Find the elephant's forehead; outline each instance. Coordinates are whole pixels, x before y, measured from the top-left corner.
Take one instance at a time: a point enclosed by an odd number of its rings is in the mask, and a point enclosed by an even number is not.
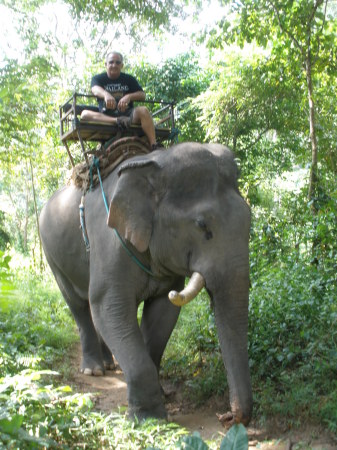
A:
[[[180,144],[182,145],[173,148],[171,152],[167,152],[165,156],[168,162],[172,164],[177,164],[190,167],[199,166],[201,163],[210,165],[215,164],[221,154],[217,155],[211,152],[204,146],[200,144],[195,144],[195,147],[191,144]]]
[[[195,198],[199,199],[211,196],[215,196],[219,190],[219,179],[212,174],[208,174],[204,172],[195,173],[190,177],[182,171],[182,172],[176,174],[171,183],[168,183],[167,192],[169,198],[185,200],[186,201]]]
[[[236,173],[236,165],[232,153],[227,149],[220,145],[211,144],[207,145],[195,144],[182,144],[173,148],[172,152],[168,152],[163,155],[162,166],[167,176],[171,179],[180,179],[180,184],[185,180],[188,185],[192,179],[202,180],[218,182],[218,179],[227,179],[232,181]]]
[[[184,166],[175,167],[170,171],[166,171],[166,177],[163,178],[163,183],[165,183],[166,192],[170,197],[179,198],[186,200],[190,198],[204,198],[208,196],[215,196],[224,191],[229,181],[228,177],[224,177],[222,172],[220,172],[216,164],[208,165],[200,165],[184,167]]]

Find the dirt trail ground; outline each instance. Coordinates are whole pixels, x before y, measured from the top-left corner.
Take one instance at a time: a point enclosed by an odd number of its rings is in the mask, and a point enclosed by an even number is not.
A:
[[[309,426],[305,429],[293,430],[286,429],[281,423],[271,423],[261,427],[252,421],[248,429],[250,450],[256,449],[267,450],[271,449],[280,450],[300,449],[329,450],[337,450],[337,443],[329,433],[317,427]],[[178,424],[193,432],[198,431],[203,439],[211,439],[227,433],[218,420],[216,414],[225,412],[222,403],[216,399],[212,399],[202,407],[197,409],[186,401],[182,394],[182,387],[173,386],[170,382],[162,380],[162,385],[166,395],[166,406],[169,413],[169,420]],[[127,407],[127,390],[123,375],[120,370],[108,371],[104,377],[91,377],[78,373],[78,361],[74,362],[73,370],[74,376],[72,383],[78,391],[95,393],[95,408],[100,411],[109,412],[123,406]]]

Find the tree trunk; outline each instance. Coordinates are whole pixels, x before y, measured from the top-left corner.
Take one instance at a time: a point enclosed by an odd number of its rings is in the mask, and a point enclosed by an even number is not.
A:
[[[309,110],[310,137],[311,149],[311,167],[309,181],[308,199],[310,203],[313,216],[317,215],[318,209],[319,209],[317,200],[318,192],[318,150],[316,133],[315,128],[315,107],[313,97],[312,74],[312,66],[310,46],[309,44],[306,62],[306,75],[308,92]],[[319,263],[316,250],[320,243],[320,239],[315,229],[315,232],[312,243],[312,262],[315,266]]]
[[[25,201],[25,216],[24,220],[23,237],[23,249],[25,253],[27,252],[28,248],[28,235],[29,215],[29,190],[27,176],[26,174],[25,181],[25,188],[26,192]],[[27,170],[26,172],[27,175]],[[27,165],[26,168],[27,169]]]
[[[40,268],[41,274],[44,269],[44,264],[42,246],[40,235],[39,224],[38,210],[37,206],[36,195],[34,180],[34,176],[32,163],[31,158],[29,160],[30,164],[30,168],[32,187],[33,197],[35,214],[37,229],[38,238],[39,242],[40,258]]]
[[[312,205],[312,209],[315,215],[316,211],[317,213],[315,198],[317,193],[318,177],[318,170],[317,166],[318,156],[317,140],[315,128],[315,107],[313,97],[312,75],[312,71],[311,52],[309,47],[306,62],[306,75],[308,92],[309,110],[310,139],[311,147],[311,168],[310,172],[309,185],[308,198]]]

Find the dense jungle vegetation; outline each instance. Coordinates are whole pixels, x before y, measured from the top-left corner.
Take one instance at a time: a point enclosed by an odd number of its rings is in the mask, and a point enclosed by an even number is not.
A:
[[[70,166],[67,154],[59,139],[58,107],[75,91],[88,92],[92,74],[103,70],[102,62],[108,49],[133,49],[126,57],[125,71],[134,74],[140,81],[149,99],[175,101],[179,141],[219,142],[228,145],[235,151],[240,170],[240,190],[252,209],[250,252],[251,282],[249,321],[249,353],[254,396],[254,419],[262,422],[272,417],[282,417],[289,428],[316,422],[337,436],[337,109],[337,2],[325,0],[244,0],[240,2],[221,0],[222,9],[217,21],[194,35],[184,36],[192,43],[188,51],[153,62],[151,42],[162,43],[179,17],[189,18],[194,10],[207,15],[208,2],[178,2],[171,0],[132,2],[124,0],[83,0],[51,2],[42,0],[0,0],[1,15],[8,17],[8,29],[3,25],[2,33],[9,34],[9,47],[4,46],[0,66],[0,448],[118,448],[178,448],[191,448],[181,440],[186,432],[178,427],[150,422],[145,426],[131,425],[122,414],[104,415],[93,410],[91,397],[71,391],[66,382],[68,367],[64,356],[78,339],[74,323],[48,269],[39,241],[38,216],[43,204],[56,189],[65,183]],[[226,395],[226,379],[220,355],[213,315],[203,292],[195,302],[185,308],[164,357],[162,375],[173,380],[185,380],[194,401],[200,403],[214,395]],[[63,11],[63,21],[56,22],[53,15],[45,16],[54,5]]]

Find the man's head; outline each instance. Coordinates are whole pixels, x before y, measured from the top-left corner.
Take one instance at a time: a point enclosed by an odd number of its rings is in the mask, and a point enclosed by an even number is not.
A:
[[[114,52],[109,52],[106,57],[106,60],[105,64],[107,72],[109,78],[114,79],[118,78],[123,67],[123,57],[121,53],[113,51]]]

